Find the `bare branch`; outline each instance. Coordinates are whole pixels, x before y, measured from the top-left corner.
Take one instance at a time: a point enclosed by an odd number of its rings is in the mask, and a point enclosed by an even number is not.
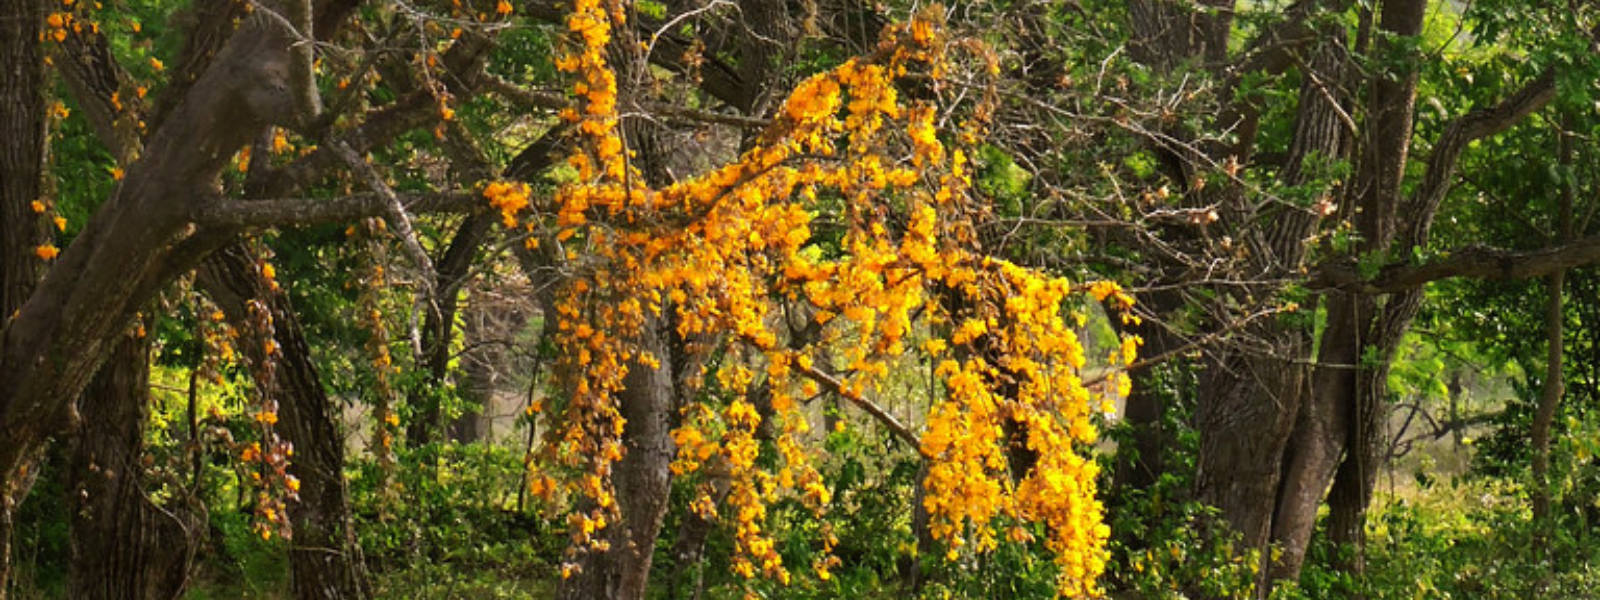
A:
[[[820,385],[850,402],[874,418],[894,435],[914,448],[920,448],[920,440],[911,430],[891,414],[870,400],[851,390],[835,377],[812,366],[806,367],[797,365],[799,372]]]
[[[202,227],[261,228],[351,221],[362,218],[386,215],[390,209],[386,199],[375,192],[334,198],[292,198],[249,200],[225,200],[204,204],[191,213],[189,220]],[[396,194],[397,199],[407,212],[415,214],[438,213],[470,213],[485,206],[481,195],[468,192],[447,192],[431,194]]]
[[[1463,277],[1492,280],[1512,280],[1544,276],[1566,269],[1600,263],[1600,236],[1592,236],[1568,244],[1527,251],[1516,251],[1480,245],[1474,245],[1451,251],[1445,258],[1420,264],[1400,264],[1383,267],[1371,278],[1363,278],[1354,262],[1325,265],[1312,283],[1314,287],[1336,288],[1359,293],[1380,294],[1410,291],[1430,282],[1450,278]]]
[[[387,218],[398,236],[408,256],[423,275],[423,279],[431,284],[436,278],[431,260],[417,239],[409,216],[403,203],[372,165],[341,140],[333,143],[334,150],[364,181],[364,182],[384,200]]]
[[[529,89],[497,76],[485,74],[482,81],[485,87],[509,101],[524,108],[558,111],[567,108],[575,108],[575,103],[557,94]],[[652,115],[676,118],[730,126],[751,130],[761,130],[772,124],[770,120],[692,108],[661,102],[641,103]]]

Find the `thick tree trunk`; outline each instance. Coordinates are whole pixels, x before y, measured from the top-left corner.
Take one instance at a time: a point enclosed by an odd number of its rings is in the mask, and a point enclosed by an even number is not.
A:
[[[297,600],[360,600],[370,596],[362,551],[354,534],[344,473],[344,437],[335,419],[335,408],[321,383],[302,328],[286,293],[268,290],[257,270],[257,262],[243,245],[235,244],[213,253],[200,270],[199,283],[240,331],[249,331],[250,300],[261,300],[271,314],[277,351],[271,358],[263,354],[261,343],[245,344],[252,361],[275,360],[274,381],[257,383],[271,392],[279,407],[279,429],[295,450],[288,472],[300,481],[299,500],[287,504],[293,533],[290,551],[292,591]]]
[[[68,500],[73,507],[71,529],[70,597],[85,600],[174,600],[184,594],[198,546],[204,535],[204,518],[181,492],[162,506],[145,493],[142,462],[144,455],[143,433],[150,401],[148,377],[149,340],[142,336],[127,336],[119,340],[112,355],[96,375],[80,401],[81,423],[72,439],[68,481]]]
[[[1201,433],[1196,484],[1199,500],[1220,510],[1224,520],[1242,535],[1243,548],[1264,549],[1270,537],[1274,508],[1272,500],[1278,492],[1281,462],[1300,400],[1306,396],[1308,381],[1303,355],[1298,363],[1292,360],[1307,345],[1301,334],[1288,328],[1280,332],[1261,331],[1255,334],[1259,340],[1272,340],[1276,356],[1234,356],[1229,361],[1208,363],[1202,381],[1202,393],[1197,412],[1197,428]]]
[[[1333,337],[1325,331],[1320,343],[1320,367],[1312,372],[1311,386],[1296,421],[1291,443],[1283,461],[1283,478],[1275,502],[1272,540],[1282,548],[1278,561],[1262,566],[1267,578],[1259,593],[1268,593],[1271,579],[1297,579],[1316,521],[1317,509],[1340,459],[1348,413],[1341,401],[1353,383],[1354,371],[1349,367],[1359,359],[1353,340]],[[1324,36],[1309,66],[1312,72],[1302,83],[1292,153],[1295,158],[1282,179],[1289,185],[1304,185],[1312,177],[1310,161],[1348,156],[1353,134],[1340,117],[1347,112],[1345,85],[1348,56],[1343,27],[1324,28]],[[1329,296],[1324,299],[1329,321],[1346,321],[1362,318],[1351,311],[1372,311],[1370,300]],[[1331,202],[1334,189],[1325,190]],[[1285,238],[1280,245],[1297,243]],[[1303,249],[1295,256],[1304,257]]]
[[[669,467],[675,452],[671,434],[673,415],[673,378],[666,338],[659,321],[651,321],[644,326],[637,341],[639,349],[661,359],[655,366],[634,362],[629,364],[623,390],[616,394],[626,424],[623,432],[624,456],[614,467],[613,480],[621,522],[605,529],[610,549],[604,552],[588,551],[580,562],[581,572],[561,582],[555,597],[562,600],[643,600],[651,568],[655,544],[667,506],[672,474]]]
[[[626,390],[620,398],[623,416],[627,421],[625,458],[618,464],[616,486],[624,521],[616,531],[627,534],[621,546],[613,544],[611,552],[618,552],[620,598],[633,599],[643,598],[649,575],[655,545],[669,497],[671,478],[670,464],[676,454],[671,435],[674,412],[673,380],[670,362],[653,368],[643,364],[633,365],[625,380]],[[642,337],[640,347],[655,356],[667,356],[666,337],[671,334],[649,324]]]
[[[78,418],[72,404],[111,351],[112,341],[163,284],[187,270],[233,234],[227,231],[195,231],[189,222],[190,211],[216,198],[218,174],[238,149],[266,124],[294,125],[310,114],[288,82],[293,35],[260,12],[245,21],[152,139],[141,159],[129,167],[127,176],[68,248],[64,250],[7,328],[0,353],[0,416],[10,435],[0,454],[0,477],[18,473],[54,433],[71,429]]]
[[[1346,428],[1344,457],[1334,477],[1328,499],[1329,509],[1327,528],[1329,540],[1342,549],[1349,548],[1350,554],[1341,553],[1334,565],[1341,570],[1359,576],[1365,569],[1365,527],[1367,513],[1379,474],[1384,466],[1389,442],[1387,425],[1389,410],[1387,395],[1387,375],[1394,352],[1420,305],[1420,293],[1393,297],[1359,339],[1360,354],[1355,367],[1354,382],[1346,401],[1352,406]]]
[[[5,141],[0,147],[0,311],[0,324],[7,323],[31,292],[44,263],[32,251],[44,239],[44,217],[33,210],[32,203],[41,199],[41,182],[45,143],[45,115],[42,66],[37,40],[42,12],[38,2],[31,0],[12,0],[0,8],[0,56],[0,135]]]
[[[1252,338],[1267,342],[1265,356],[1236,355],[1261,349],[1221,350],[1235,358],[1211,366],[1207,378],[1233,382],[1233,392],[1202,396],[1199,413],[1202,436],[1199,483],[1203,492],[1227,469],[1227,477],[1237,478],[1237,493],[1222,496],[1202,494],[1202,499],[1213,502],[1243,535],[1248,548],[1260,550],[1267,561],[1269,541],[1285,542],[1285,559],[1297,562],[1305,547],[1293,540],[1308,540],[1326,481],[1307,483],[1307,473],[1322,469],[1330,476],[1336,455],[1319,455],[1305,441],[1318,435],[1306,427],[1337,426],[1327,421],[1334,416],[1319,410],[1315,395],[1332,382],[1308,367],[1313,338],[1307,326],[1290,318],[1256,327]],[[1300,102],[1287,163],[1279,177],[1284,187],[1318,185],[1326,203],[1336,191],[1331,182],[1319,180],[1321,163],[1348,155],[1352,134],[1341,117],[1348,111],[1341,85],[1348,57],[1342,29],[1331,28],[1315,48],[1299,93]],[[1260,270],[1294,269],[1306,261],[1308,241],[1322,216],[1308,210],[1288,211],[1260,234],[1270,253],[1255,257]],[[1256,592],[1259,598],[1270,592],[1270,579],[1279,575],[1276,565],[1262,564]],[[1280,497],[1286,495],[1309,500],[1311,513],[1282,510]],[[1215,413],[1231,420],[1215,426],[1209,416]],[[1238,460],[1256,463],[1241,470]],[[1263,295],[1277,292],[1272,289],[1255,292]],[[1211,454],[1221,453],[1220,464]]]
[[[0,70],[0,141],[0,197],[0,335],[5,335],[13,317],[32,291],[43,263],[32,251],[44,240],[43,217],[32,210],[32,202],[40,199],[45,137],[45,114],[42,65],[38,41],[43,14],[43,3],[35,0],[10,0],[0,4]],[[11,542],[16,510],[31,489],[36,469],[31,455],[11,464],[0,463],[0,600],[8,596],[11,568]],[[0,353],[0,373],[7,357]]]
[[[1234,2],[1230,0],[1205,0],[1198,2],[1175,2],[1171,0],[1131,0],[1128,5],[1133,32],[1133,39],[1130,48],[1135,60],[1164,71],[1178,67],[1185,61],[1202,58],[1220,65],[1227,54],[1227,43],[1231,29]]]
[[[1347,400],[1353,395],[1360,345],[1357,339],[1331,337],[1326,329],[1322,338],[1318,365],[1313,374],[1312,394],[1296,425],[1292,446],[1284,464],[1284,480],[1277,497],[1273,541],[1281,545],[1280,559],[1269,566],[1272,580],[1297,580],[1315,527],[1319,506],[1342,459],[1351,408]],[[1362,319],[1356,311],[1364,309],[1369,316],[1373,307],[1369,299],[1329,295],[1327,299],[1327,320],[1343,322]]]
[[[1356,381],[1346,402],[1351,406],[1344,460],[1336,474],[1330,494],[1329,540],[1354,549],[1348,564],[1340,565],[1357,574],[1363,571],[1366,513],[1384,455],[1387,409],[1386,377],[1389,360],[1421,303],[1421,291],[1410,291],[1392,296],[1370,316],[1340,323],[1330,323],[1327,334],[1332,339],[1357,340]],[[1361,252],[1376,254],[1390,250],[1398,234],[1404,172],[1409,159],[1418,75],[1415,55],[1394,77],[1381,77],[1373,83],[1368,111],[1372,122],[1355,182],[1360,194],[1355,226],[1362,237]],[[1389,35],[1380,39],[1374,51],[1381,55],[1403,53],[1408,40],[1421,33],[1427,1],[1423,0],[1395,0],[1383,3],[1377,26]],[[1431,219],[1431,215],[1406,215],[1408,220]],[[1358,303],[1374,300],[1356,298]]]

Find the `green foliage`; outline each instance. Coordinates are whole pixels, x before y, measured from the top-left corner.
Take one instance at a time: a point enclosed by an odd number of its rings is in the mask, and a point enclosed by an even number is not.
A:
[[[1299,586],[1283,586],[1274,598],[1347,598],[1359,593],[1374,600],[1435,599],[1587,598],[1600,582],[1600,574],[1588,560],[1598,548],[1589,530],[1594,517],[1575,513],[1563,514],[1553,528],[1534,524],[1516,487],[1488,482],[1441,485],[1419,493],[1401,493],[1401,497],[1374,509],[1369,524],[1366,579],[1360,581],[1331,567],[1340,549],[1314,544]]]
[[[285,541],[281,538],[263,539],[254,528],[254,516],[247,510],[211,511],[210,522],[213,532],[211,554],[207,563],[212,569],[208,570],[211,586],[220,597],[224,591],[248,598],[263,598],[272,597],[289,584],[289,573]]]
[[[10,583],[13,594],[20,598],[58,597],[64,593],[67,582],[66,566],[69,560],[70,510],[66,501],[65,475],[61,467],[65,457],[59,452],[54,452],[39,465],[40,471],[33,490],[35,501],[24,503],[15,518],[16,523],[12,541],[12,557],[14,572]]]
[[[493,444],[459,444],[447,442],[397,450],[391,482],[398,500],[389,499],[377,489],[377,464],[366,458],[354,460],[350,488],[358,535],[370,563],[380,572],[403,571],[425,565],[454,565],[465,570],[490,569],[512,578],[528,578],[537,573],[547,575],[562,542],[532,501],[518,494],[523,472],[522,458],[507,447]]]

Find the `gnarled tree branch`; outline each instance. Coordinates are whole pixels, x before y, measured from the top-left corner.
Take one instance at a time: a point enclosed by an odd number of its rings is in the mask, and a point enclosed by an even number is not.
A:
[[[1372,277],[1363,277],[1353,261],[1324,265],[1312,282],[1313,287],[1334,288],[1366,294],[1386,294],[1414,290],[1432,281],[1462,277],[1493,280],[1512,280],[1544,276],[1566,269],[1600,263],[1600,236],[1591,236],[1567,244],[1534,250],[1519,251],[1474,244],[1450,252],[1443,258],[1419,264],[1398,264],[1382,267]]]

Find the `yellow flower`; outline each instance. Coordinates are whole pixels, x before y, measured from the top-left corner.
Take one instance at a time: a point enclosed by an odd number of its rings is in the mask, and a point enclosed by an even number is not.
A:
[[[46,244],[35,247],[34,254],[42,260],[52,260],[61,253],[58,248],[50,244]]]
[[[1105,299],[1113,294],[1121,291],[1121,287],[1116,283],[1111,281],[1103,280],[1092,283],[1089,290],[1092,297],[1098,302],[1103,302]]]
[[[286,132],[281,129],[275,129],[272,144],[272,151],[276,154],[282,154],[289,151],[293,148],[287,138]]]
[[[1143,342],[1142,336],[1132,335],[1123,338],[1122,343],[1122,353],[1123,363],[1129,365],[1133,364],[1137,358],[1138,354],[1138,348]]]

